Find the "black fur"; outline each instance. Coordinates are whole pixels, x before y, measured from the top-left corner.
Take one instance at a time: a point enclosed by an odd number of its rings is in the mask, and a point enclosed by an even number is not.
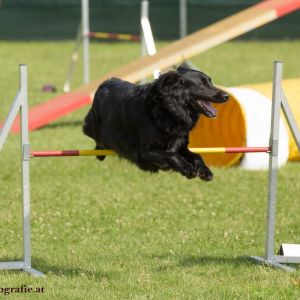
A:
[[[182,64],[176,71],[170,71],[162,75],[156,80],[151,83],[139,86],[119,79],[113,78],[102,83],[96,92],[92,106],[84,121],[83,132],[96,141],[96,149],[112,149],[120,156],[132,162],[143,170],[154,172],[161,170],[174,170],[189,178],[199,177],[205,180],[211,180],[213,175],[200,156],[189,151],[187,147],[189,142],[189,133],[196,123],[201,113],[209,117],[215,117],[215,111],[208,102],[222,103],[228,100],[227,93],[215,87],[208,76],[201,72],[190,69],[186,64]],[[103,160],[106,156],[99,156],[98,159]]]

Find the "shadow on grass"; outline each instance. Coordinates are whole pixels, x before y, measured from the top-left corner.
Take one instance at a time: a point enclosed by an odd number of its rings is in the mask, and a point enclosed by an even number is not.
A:
[[[246,256],[236,257],[228,257],[208,256],[189,256],[191,257],[186,257],[180,260],[179,265],[179,266],[186,267],[192,267],[196,265],[227,265],[236,266],[247,265],[251,265],[253,261],[250,257]]]
[[[101,280],[110,280],[119,276],[117,272],[107,272],[103,271],[86,269],[78,267],[67,266],[62,264],[58,265],[49,264],[49,263],[41,259],[32,257],[32,261],[33,263],[31,267],[41,272],[45,275],[48,276],[52,275],[66,277],[78,277],[94,279]],[[25,273],[22,269],[0,269],[0,276],[3,272],[8,275],[13,275],[22,273],[32,277],[29,273]],[[11,259],[11,257],[2,257],[1,260],[2,262],[9,261],[20,261],[23,259]]]
[[[105,280],[106,279],[116,278],[117,274],[116,272],[106,272],[106,271],[86,269],[79,266],[73,266],[69,265],[67,266],[63,264],[53,265],[55,264],[49,264],[49,262],[41,259],[39,258],[34,258],[32,259],[33,263],[33,267],[46,275],[51,275],[69,277],[85,277]]]
[[[178,260],[176,264],[173,259],[173,262],[167,261],[163,262],[160,267],[157,268],[157,271],[160,272],[168,271],[172,269],[180,267],[181,268],[191,268],[197,266],[220,266],[224,265],[236,267],[245,266],[245,265],[250,266],[256,263],[249,257],[245,256],[237,257],[230,257],[208,256],[187,256],[189,257],[184,257]],[[167,258],[164,256],[159,257],[163,260]]]
[[[52,129],[64,127],[75,127],[80,126],[80,128],[83,124],[83,120],[77,120],[73,121],[62,121],[48,124],[38,129],[39,131],[41,130],[48,129]]]

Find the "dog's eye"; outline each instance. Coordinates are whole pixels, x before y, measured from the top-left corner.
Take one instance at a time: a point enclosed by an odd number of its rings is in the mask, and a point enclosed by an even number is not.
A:
[[[204,85],[209,86],[212,84],[211,79],[212,78],[207,77],[209,78],[203,78],[202,81]]]

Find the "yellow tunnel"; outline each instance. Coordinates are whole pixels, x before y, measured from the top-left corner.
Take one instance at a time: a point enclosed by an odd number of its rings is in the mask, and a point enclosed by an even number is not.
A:
[[[196,126],[190,134],[190,147],[228,147],[259,146],[268,146],[268,139],[265,138],[265,144],[247,144],[251,139],[251,143],[259,139],[260,132],[270,127],[270,122],[267,118],[270,114],[272,91],[272,82],[260,84],[253,84],[237,88],[224,88],[230,95],[230,99],[227,103],[214,105],[218,111],[217,119],[210,119],[202,116]],[[283,81],[283,87],[289,104],[296,120],[298,126],[300,129],[300,78],[298,79],[288,79]],[[227,167],[238,164],[243,158],[243,154],[203,154],[204,159],[208,165]],[[300,158],[297,147],[286,123],[281,129],[287,133],[280,139],[284,140],[287,135],[287,152],[286,159],[293,160],[300,160]],[[255,121],[249,122],[250,117],[255,119],[257,117],[250,106],[256,106],[262,119],[266,116],[266,126],[253,132],[253,128],[248,128],[255,126]],[[254,136],[249,137],[249,131]],[[283,163],[286,158],[282,158]],[[282,115],[281,119],[284,119]]]

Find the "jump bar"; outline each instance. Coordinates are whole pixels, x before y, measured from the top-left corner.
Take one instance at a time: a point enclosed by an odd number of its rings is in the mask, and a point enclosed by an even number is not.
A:
[[[136,35],[126,34],[110,33],[102,32],[89,32],[89,37],[101,39],[108,39],[119,40],[134,41],[138,41],[140,40],[140,36]]]
[[[54,157],[77,156],[99,156],[103,155],[108,156],[116,155],[115,151],[109,150],[59,150],[55,151],[32,151],[30,154],[31,157]],[[206,153],[244,153],[257,153],[261,152],[270,153],[271,149],[270,147],[212,147],[210,148],[190,148],[191,153],[192,152],[201,154]]]

